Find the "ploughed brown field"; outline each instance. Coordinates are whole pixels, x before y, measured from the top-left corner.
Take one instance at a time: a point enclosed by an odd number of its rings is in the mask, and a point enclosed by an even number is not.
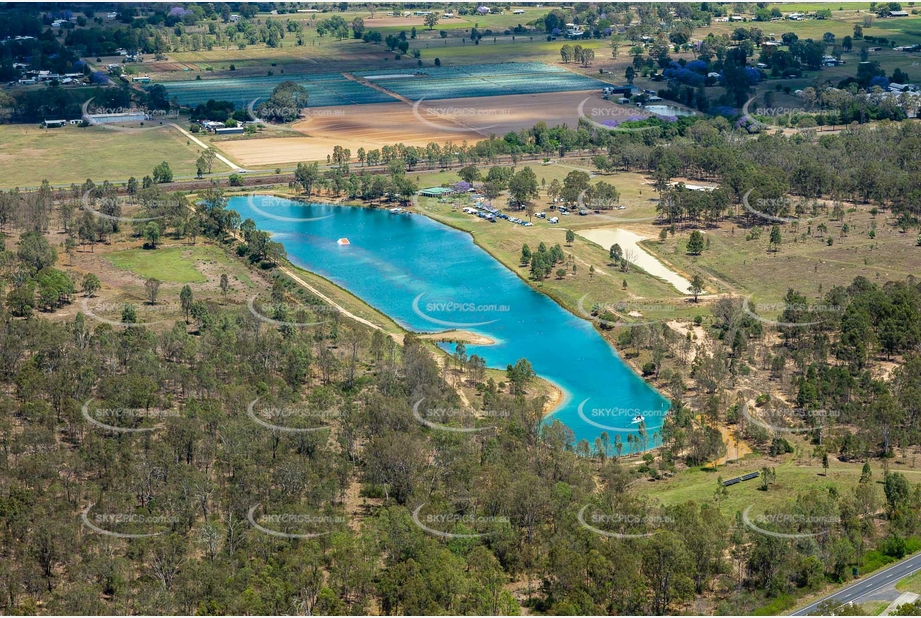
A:
[[[473,143],[488,138],[492,133],[499,136],[544,122],[551,127],[563,124],[574,127],[578,121],[580,104],[584,103],[583,112],[590,117],[594,108],[610,108],[618,111],[605,117],[622,118],[630,109],[603,100],[597,91],[572,92],[501,96],[425,101],[415,111],[411,104],[405,102],[314,108],[308,110],[307,117],[292,126],[305,137],[259,138],[214,142],[217,146],[245,168],[308,161],[324,161],[336,145],[350,149],[354,159],[359,148],[370,150],[400,143],[409,146],[425,146],[430,143],[463,142]]]

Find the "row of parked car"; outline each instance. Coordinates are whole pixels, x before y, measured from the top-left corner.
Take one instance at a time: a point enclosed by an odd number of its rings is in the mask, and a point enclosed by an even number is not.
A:
[[[507,220],[513,223],[527,227],[533,225],[531,222],[522,220],[516,217],[507,215],[503,213],[499,213],[495,216]]]
[[[531,222],[522,220],[516,217],[510,216],[504,213],[495,213],[488,211],[470,207],[466,207],[462,210],[467,214],[471,214],[487,220],[494,223],[499,219],[504,219],[516,224],[527,227],[533,225]]]

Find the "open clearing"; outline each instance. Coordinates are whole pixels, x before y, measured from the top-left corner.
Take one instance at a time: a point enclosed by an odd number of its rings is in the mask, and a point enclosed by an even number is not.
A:
[[[192,145],[179,133],[166,125],[162,128],[127,133],[98,127],[68,126],[56,129],[42,129],[35,125],[0,125],[0,166],[4,171],[0,181],[0,186],[9,187],[38,186],[44,178],[53,184],[82,183],[89,177],[99,184],[104,180],[125,182],[131,175],[139,179],[150,174],[156,165],[166,160],[176,176],[195,175],[195,161],[199,155],[199,149]],[[40,161],[42,175],[36,173]]]
[[[450,99],[419,105],[418,117],[408,103],[396,103],[327,107],[310,111],[306,119],[292,126],[306,137],[258,138],[214,142],[216,146],[247,167],[326,159],[336,145],[350,149],[354,157],[358,148],[373,149],[400,143],[409,146],[425,146],[430,143],[461,142],[465,140],[471,143],[488,138],[491,134],[502,135],[508,132],[532,127],[538,122],[546,122],[549,127],[564,124],[574,127],[578,121],[580,104],[588,98],[584,108],[607,106],[616,109],[621,107],[602,99],[597,91],[571,92]]]
[[[209,279],[201,271],[201,263],[210,263],[215,262],[228,268],[231,266],[225,254],[221,253],[217,248],[205,245],[177,247],[162,247],[154,250],[138,249],[130,249],[111,253],[106,257],[117,268],[128,270],[145,279],[153,277],[167,283],[201,283]]]
[[[599,228],[578,231],[579,235],[605,248],[609,248],[618,243],[625,252],[632,251],[634,256],[631,261],[651,275],[669,281],[680,293],[689,294],[688,290],[691,285],[690,281],[664,265],[660,260],[642,248],[638,243],[645,239],[638,234],[619,228]]]

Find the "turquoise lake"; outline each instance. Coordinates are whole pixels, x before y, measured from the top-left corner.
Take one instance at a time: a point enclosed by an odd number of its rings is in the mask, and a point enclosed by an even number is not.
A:
[[[614,444],[614,434],[620,434],[627,453],[627,434],[639,435],[634,417],[643,415],[649,438],[647,446],[654,445],[653,434],[660,429],[669,405],[668,401],[633,372],[588,321],[574,316],[545,295],[538,293],[474,243],[470,235],[417,214],[392,214],[388,210],[301,203],[267,196],[230,197],[229,207],[267,231],[285,247],[291,263],[318,274],[347,289],[409,330],[419,332],[436,332],[454,328],[468,330],[496,340],[495,346],[467,346],[467,353],[482,356],[490,367],[502,368],[525,357],[539,375],[558,385],[566,393],[563,401],[547,420],[558,419],[573,431],[577,440],[586,439],[591,443],[606,430]],[[349,245],[336,242],[347,237]],[[512,225],[504,220],[493,225]]]

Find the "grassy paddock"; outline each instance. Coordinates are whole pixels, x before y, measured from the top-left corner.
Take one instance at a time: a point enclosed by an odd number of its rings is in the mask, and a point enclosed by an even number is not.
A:
[[[156,278],[163,282],[180,284],[191,283],[202,283],[208,279],[202,272],[200,264],[204,262],[214,262],[226,268],[235,267],[223,251],[213,246],[200,244],[194,246],[166,247],[150,250],[138,248],[119,251],[107,255],[108,261],[117,268],[129,271],[141,278]]]
[[[99,184],[104,180],[123,181],[134,175],[138,179],[150,174],[156,165],[166,160],[176,176],[192,176],[196,173],[195,165],[200,149],[172,128],[126,133],[101,128],[70,126],[58,129],[42,129],[35,125],[0,125],[0,166],[3,170],[0,180],[0,187],[27,187],[38,186],[44,178],[53,184],[83,183],[89,177]]]
[[[917,594],[921,594],[921,571],[902,579],[896,583],[895,588],[900,592],[912,592]]]

